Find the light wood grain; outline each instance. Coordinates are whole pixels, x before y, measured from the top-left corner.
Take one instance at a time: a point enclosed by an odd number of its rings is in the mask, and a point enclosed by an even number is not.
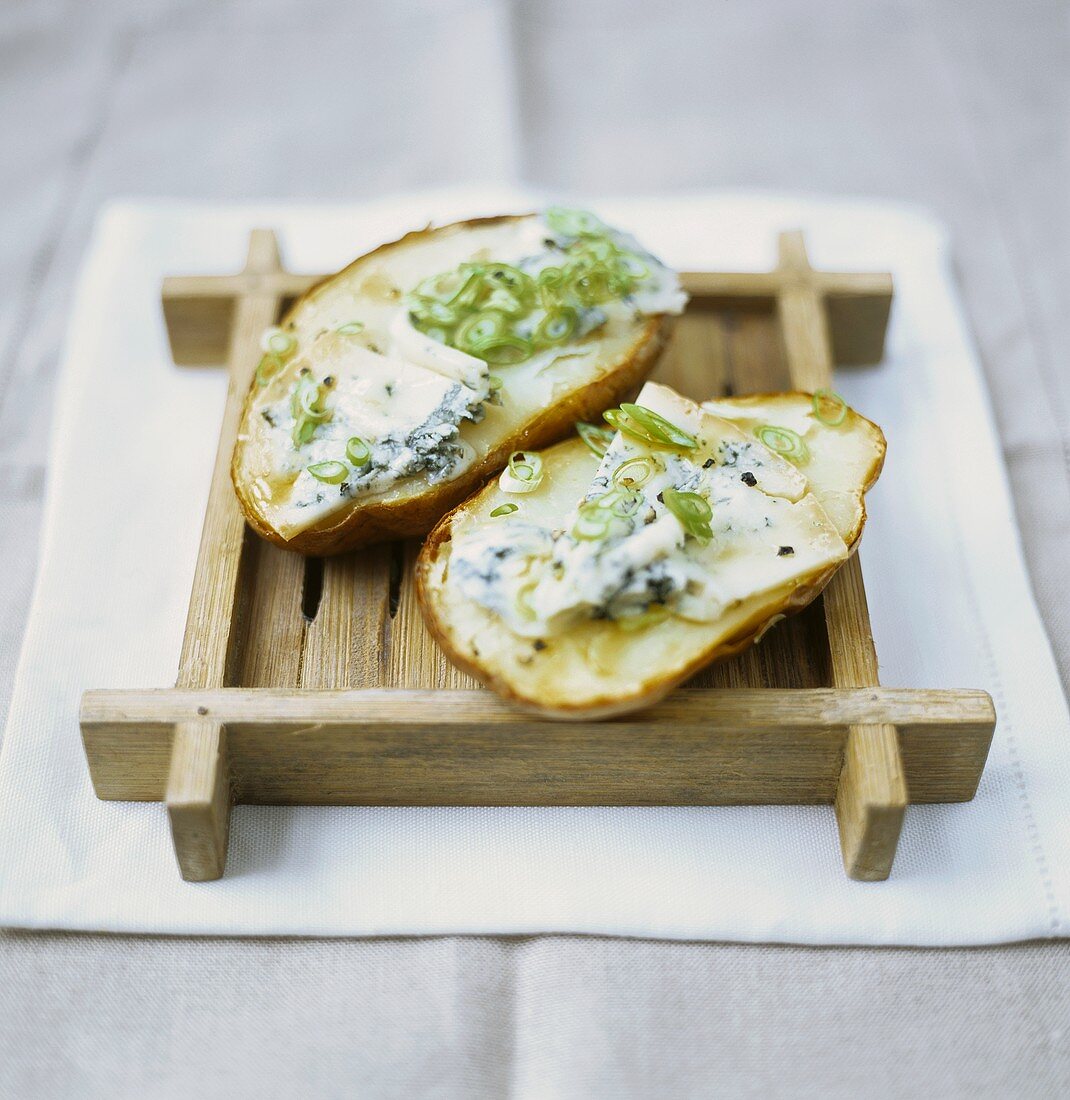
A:
[[[302,596],[306,565],[304,558],[261,540],[251,539],[247,553],[250,557],[248,583],[251,592],[246,598],[248,609],[241,626],[243,637],[241,648],[242,659],[233,683],[248,687],[298,686],[305,640],[306,624],[302,614]]]
[[[382,545],[363,550],[359,554],[324,560],[322,591],[317,615],[307,624],[299,685],[305,688],[368,688],[385,686],[390,623],[389,612],[390,577],[394,546]]]
[[[885,880],[890,873],[908,800],[896,731],[892,724],[883,723],[853,727],[848,731],[842,771],[835,805],[844,864],[850,877],[867,881]],[[801,231],[782,233],[779,240],[779,261],[785,279],[778,300],[785,353],[793,386],[807,391],[831,387],[833,358],[822,289],[813,277]],[[855,554],[832,579],[823,597],[831,659],[832,683],[837,687],[866,687],[879,683],[876,657],[859,560]]]
[[[898,689],[763,689],[680,690],[649,711],[604,722],[550,722],[524,714],[487,692],[435,690],[299,691],[232,689],[208,691],[92,691],[84,697],[80,721],[96,792],[105,799],[159,799],[176,724],[207,717],[228,728],[228,753],[241,801],[331,804],[478,803],[481,799],[504,804],[717,804],[834,801],[848,727],[886,724],[897,729],[918,801],[960,801],[972,797],[985,762],[995,720],[990,698],[983,692]]]
[[[217,879],[223,874],[226,860],[231,804],[230,777],[226,748],[226,735],[221,723],[198,716],[175,723],[166,788],[163,795],[167,805],[174,849],[183,880],[199,882]]]
[[[230,464],[245,395],[259,359],[259,335],[277,318],[278,298],[259,294],[241,299],[236,307],[228,357],[230,365],[228,388],[176,682],[182,688],[216,688],[235,682],[242,657],[242,621],[251,581],[252,536],[247,530],[231,485]],[[181,873],[198,881],[224,873],[227,817],[219,803],[230,800],[223,727],[218,723],[199,723],[183,727],[176,740],[172,782],[166,791],[173,837]],[[281,265],[275,234],[261,228],[251,234],[246,271],[255,274],[279,270]],[[277,602],[276,588],[261,589],[262,600]],[[277,618],[274,607],[262,612]]]

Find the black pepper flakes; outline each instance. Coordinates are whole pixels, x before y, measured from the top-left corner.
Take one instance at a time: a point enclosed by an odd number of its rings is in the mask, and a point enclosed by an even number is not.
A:
[[[715,459],[710,456],[703,464],[702,468],[707,469],[711,468],[715,463]]]
[[[752,487],[756,486],[757,481],[753,473],[749,471],[742,473],[741,478],[742,482]]]
[[[790,556],[794,555],[794,548],[791,546],[780,546],[778,550],[778,556],[782,557],[785,556]]]
[[[541,652],[547,648],[547,643],[542,639],[536,639],[533,643],[533,649],[537,652]]]

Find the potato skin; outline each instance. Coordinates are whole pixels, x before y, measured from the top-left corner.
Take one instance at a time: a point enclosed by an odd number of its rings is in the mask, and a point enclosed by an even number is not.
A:
[[[454,515],[462,509],[463,505],[443,518],[428,537],[416,564],[416,589],[419,606],[429,632],[453,665],[525,711],[545,718],[557,720],[603,720],[649,707],[660,701],[676,687],[710,664],[734,657],[749,648],[777,616],[788,616],[803,610],[816,598],[838,570],[838,566],[823,571],[795,589],[790,599],[756,613],[736,637],[701,650],[686,666],[667,675],[658,675],[615,693],[613,701],[598,705],[575,704],[563,699],[537,702],[519,693],[507,682],[476,663],[456,645],[445,620],[438,612],[435,599],[435,587],[428,574],[439,550],[449,541],[449,525]],[[857,540],[849,547],[853,554]]]
[[[239,437],[232,456],[231,477],[245,521],[260,537],[281,547],[307,556],[333,556],[385,541],[425,535],[445,513],[456,506],[504,466],[513,450],[543,448],[571,434],[576,420],[599,420],[602,411],[627,398],[648,377],[667,341],[670,317],[660,314],[648,318],[632,343],[630,354],[601,377],[529,420],[460,476],[413,497],[395,501],[354,501],[347,510],[331,517],[328,524],[310,527],[287,540],[262,517],[241,473],[243,442]],[[300,297],[279,323],[283,324],[328,284],[385,251],[405,246],[431,234],[521,220],[529,215],[502,215],[455,222],[444,226],[412,231],[361,256],[341,271],[318,282]],[[242,416],[243,424],[256,389],[253,381],[245,399]]]
[[[797,586],[789,597],[758,609],[733,637],[699,650],[684,667],[654,674],[641,682],[624,684],[605,703],[577,704],[566,698],[534,698],[517,691],[514,686],[476,662],[456,644],[445,613],[440,613],[432,571],[437,558],[450,542],[453,520],[479,496],[475,495],[443,517],[429,535],[418,557],[415,572],[417,599],[428,630],[452,664],[525,711],[552,720],[599,720],[615,717],[654,705],[700,670],[713,663],[735,657],[753,644],[778,616],[789,616],[803,610],[819,595],[843,563],[821,570]],[[860,487],[863,494],[875,483],[882,470],[886,451],[882,430],[858,414],[854,414],[875,432],[881,443],[878,455],[866,473]],[[864,526],[865,514],[863,502],[862,521],[845,540],[850,555],[856,551]],[[741,406],[791,395],[778,394],[735,398]],[[488,483],[480,492],[490,489],[493,483]]]

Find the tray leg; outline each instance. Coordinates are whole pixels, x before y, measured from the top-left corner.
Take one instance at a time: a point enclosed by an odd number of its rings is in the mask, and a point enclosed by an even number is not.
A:
[[[889,877],[907,804],[907,792],[896,730],[891,724],[852,726],[848,731],[843,764],[837,788],[835,807],[845,870],[852,879],[864,881],[882,881]]]
[[[208,881],[223,876],[227,852],[231,803],[230,781],[224,728],[220,723],[206,719],[178,723],[175,728],[171,765],[165,795],[175,852],[183,880],[189,881]]]

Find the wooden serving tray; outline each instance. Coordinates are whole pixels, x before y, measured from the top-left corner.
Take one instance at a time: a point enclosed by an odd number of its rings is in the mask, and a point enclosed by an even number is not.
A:
[[[411,573],[419,542],[379,546],[344,558],[306,559],[263,542],[244,526],[228,470],[243,402],[260,354],[259,336],[295,298],[320,278],[285,272],[273,231],[260,229],[251,234],[247,266],[238,276],[170,277],[163,284],[163,307],[175,362],[187,366],[229,363],[230,382],[175,690],[86,691],[80,724],[95,791],[101,799],[166,801],[180,873],[193,882],[223,875],[232,803],[343,805],[616,805],[835,804],[845,868],[852,878],[878,881],[890,873],[908,795],[917,803],[971,800],[984,766],[996,722],[992,702],[984,691],[880,689],[859,558],[852,556],[810,608],[774,628],[759,645],[730,661],[709,667],[653,709],[603,722],[549,722],[518,712],[447,663],[418,615]],[[692,299],[654,376],[691,397],[829,386],[833,361],[846,365],[880,361],[892,296],[890,275],[814,272],[799,231],[780,235],[778,267],[767,274],[688,273],[682,279]]]

